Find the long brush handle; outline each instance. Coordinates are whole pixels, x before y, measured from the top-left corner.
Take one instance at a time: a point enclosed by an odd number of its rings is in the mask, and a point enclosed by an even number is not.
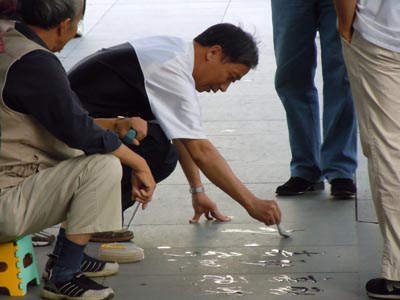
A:
[[[140,202],[136,201],[136,208],[135,208],[133,213],[127,226],[125,227],[128,228],[129,228],[139,208],[140,204]]]

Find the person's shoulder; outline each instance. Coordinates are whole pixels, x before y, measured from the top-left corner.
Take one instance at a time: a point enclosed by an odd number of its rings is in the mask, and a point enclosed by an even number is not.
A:
[[[160,68],[166,68],[170,62],[172,64],[177,68],[183,67],[183,65],[190,64],[190,45],[182,39],[177,37],[167,36],[150,36],[145,38],[134,40],[131,43],[133,47],[142,68],[149,72],[158,70]]]
[[[30,62],[34,62],[36,66],[37,65],[42,65],[47,68],[51,66],[62,66],[60,61],[57,56],[53,53],[44,49],[37,49],[30,52],[23,56],[21,60],[23,60],[25,63],[29,61]]]
[[[187,47],[188,41],[180,37],[172,36],[163,36],[160,35],[156,36],[150,36],[139,39],[137,39],[130,41],[130,44],[136,49],[144,48],[153,49],[171,49],[169,50],[176,49],[183,49]]]
[[[65,70],[60,61],[56,55],[46,50],[39,49],[30,52],[26,54],[13,64],[13,69],[19,74],[23,75],[24,77],[28,76],[36,76],[40,73],[40,78],[56,79],[60,76],[64,76]]]
[[[162,42],[166,43],[167,44],[171,44],[179,46],[181,45],[185,45],[187,42],[186,40],[181,37],[173,36],[156,36],[153,38],[158,39]]]

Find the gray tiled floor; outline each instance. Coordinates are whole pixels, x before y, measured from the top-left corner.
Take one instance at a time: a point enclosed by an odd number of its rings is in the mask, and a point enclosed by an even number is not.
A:
[[[131,227],[135,234],[135,242],[145,249],[145,260],[139,263],[122,265],[119,275],[99,279],[116,290],[116,299],[174,299],[235,299],[241,296],[250,300],[279,299],[313,299],[339,299],[344,300],[367,299],[363,287],[367,279],[379,275],[381,237],[375,220],[368,184],[365,160],[360,156],[360,167],[357,175],[359,194],[357,219],[355,201],[337,201],[329,197],[329,183],[324,192],[299,197],[278,199],[283,212],[283,228],[293,230],[291,239],[280,239],[274,227],[268,228],[252,220],[242,208],[205,179],[207,192],[218,204],[222,212],[233,217],[232,221],[224,224],[202,221],[196,225],[187,224],[192,214],[191,202],[183,172],[178,168],[175,173],[158,187],[153,202],[146,211],[139,211]],[[201,95],[205,124],[210,138],[227,160],[237,175],[258,195],[265,198],[273,198],[275,187],[289,177],[288,163],[290,156],[284,110],[274,90],[273,83],[275,65],[272,42],[271,14],[269,0],[88,0],[84,37],[71,41],[59,56],[67,70],[80,59],[102,47],[109,46],[134,38],[157,34],[177,35],[190,39],[210,25],[223,21],[242,24],[244,28],[255,33],[260,41],[261,65],[224,94]],[[43,268],[48,248],[36,248],[39,270]],[[30,287],[28,295],[22,299],[38,299],[40,291],[39,287]],[[90,254],[97,255],[99,244],[90,244],[87,249]],[[17,297],[0,296],[0,299],[21,299]],[[316,80],[321,88],[321,76],[318,72]],[[132,211],[126,213],[127,220]]]

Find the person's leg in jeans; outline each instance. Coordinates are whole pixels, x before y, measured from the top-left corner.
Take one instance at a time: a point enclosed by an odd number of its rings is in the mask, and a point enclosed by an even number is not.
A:
[[[324,86],[323,91],[323,142],[321,150],[321,159],[324,177],[330,181],[338,178],[349,179],[349,185],[353,184],[353,176],[357,167],[357,124],[352,96],[346,68],[343,57],[341,42],[336,26],[337,19],[333,1],[329,0],[320,0],[319,12],[319,28],[321,47],[322,70]]]
[[[314,83],[315,72],[317,65],[317,53],[315,41],[317,29],[317,8],[314,1],[310,0],[297,1],[287,0],[272,0],[272,17],[273,23],[274,45],[277,68],[275,75],[275,88],[284,106],[286,112],[292,158],[290,165],[291,177],[299,177],[312,183],[320,182],[323,178],[320,163],[320,151],[321,139],[320,134],[318,93]]]

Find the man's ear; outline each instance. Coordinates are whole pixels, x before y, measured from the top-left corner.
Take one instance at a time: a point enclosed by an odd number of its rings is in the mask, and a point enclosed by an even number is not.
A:
[[[59,36],[63,36],[64,35],[70,30],[71,26],[72,19],[71,18],[67,18],[59,24],[57,28],[57,32]]]
[[[221,46],[219,45],[215,45],[207,48],[206,56],[206,60],[209,61],[213,61],[217,60],[221,61],[223,58],[223,51]]]

